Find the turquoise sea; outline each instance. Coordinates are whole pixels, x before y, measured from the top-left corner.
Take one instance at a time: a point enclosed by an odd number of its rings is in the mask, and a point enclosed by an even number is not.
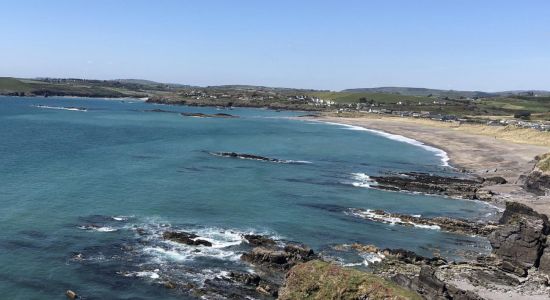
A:
[[[194,297],[182,291],[165,289],[161,283],[166,280],[199,285],[206,279],[221,277],[233,270],[249,271],[252,267],[239,260],[240,254],[248,249],[241,235],[248,232],[266,234],[281,240],[305,243],[327,258],[343,264],[365,267],[369,260],[358,255],[339,255],[331,246],[357,242],[392,248],[403,248],[429,256],[439,253],[447,258],[462,259],[469,253],[488,253],[489,246],[486,240],[427,228],[409,227],[367,221],[349,213],[350,208],[375,209],[426,216],[449,216],[472,219],[491,218],[496,214],[494,208],[480,202],[400,192],[388,192],[370,188],[368,175],[416,171],[454,175],[454,169],[443,166],[442,157],[432,150],[353,127],[290,119],[304,113],[236,108],[232,110],[148,104],[136,99],[26,98],[0,97],[0,299],[64,299],[66,289],[73,289],[88,299],[185,299]],[[196,233],[214,244],[212,248],[184,246],[161,240],[165,230],[183,230]],[[287,163],[279,163],[219,157],[208,152],[231,151],[282,159]],[[178,113],[150,111],[155,109],[178,112],[229,113],[240,117],[231,119],[181,117]]]

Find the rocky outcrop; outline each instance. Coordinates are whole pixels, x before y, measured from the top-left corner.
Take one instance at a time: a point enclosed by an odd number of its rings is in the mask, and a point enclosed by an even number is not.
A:
[[[246,159],[251,160],[257,160],[262,161],[279,163],[280,162],[284,162],[283,160],[275,159],[277,158],[272,158],[256,155],[243,153],[229,152],[211,152],[210,154],[217,156],[232,158]]]
[[[548,195],[550,192],[550,152],[542,155],[535,157],[536,163],[533,169],[529,174],[520,176],[519,180],[525,190],[540,196]]]
[[[527,175],[519,178],[523,183],[524,189],[528,191],[537,195],[542,196],[548,194],[550,190],[550,175],[537,170],[534,170]]]
[[[207,118],[238,118],[238,116],[230,115],[232,114],[220,113],[213,114],[195,113],[190,113],[184,112],[179,114],[183,115],[181,116],[188,117]]]
[[[197,238],[200,237],[192,233],[183,232],[167,231],[163,233],[163,237],[165,240],[169,240],[174,242],[195,246],[200,246],[198,245],[204,246],[211,247],[212,243],[208,241],[201,239]]]
[[[532,267],[538,267],[546,245],[547,235],[550,229],[547,216],[537,213],[525,205],[513,202],[508,202],[504,213],[499,222],[502,225],[490,235],[489,239],[493,248],[493,253],[503,261],[502,266],[503,269],[519,274],[525,274],[521,270],[526,270]]]
[[[410,172],[412,173],[404,173],[393,176],[370,176],[377,184],[372,186],[373,188],[397,191],[401,190],[408,191],[419,192],[429,194],[434,194],[471,199],[477,199],[476,192],[482,186],[483,180],[481,179],[470,179],[450,177],[439,176],[431,174]]]
[[[242,237],[251,245],[254,246],[266,246],[270,247],[275,245],[277,243],[272,239],[263,235],[249,234],[247,234]]]
[[[399,300],[414,299],[421,299],[420,296],[411,291],[402,288],[391,282],[371,274],[353,269],[347,268],[334,264],[317,260],[297,265],[287,273],[284,284],[279,291],[279,299],[285,300],[298,299],[391,299]]]
[[[465,234],[471,234],[485,236],[496,230],[497,224],[490,222],[483,223],[479,222],[474,222],[463,219],[458,219],[447,217],[443,217],[427,218],[418,216],[414,216],[405,214],[391,213],[381,210],[350,209],[349,211],[351,215],[360,217],[371,221],[395,224],[405,226],[412,226],[458,233]]]
[[[242,255],[241,259],[259,267],[274,269],[286,270],[299,263],[308,261],[317,258],[312,249],[308,248],[307,246],[294,244],[288,244],[282,249],[278,248],[256,247],[249,252]]]

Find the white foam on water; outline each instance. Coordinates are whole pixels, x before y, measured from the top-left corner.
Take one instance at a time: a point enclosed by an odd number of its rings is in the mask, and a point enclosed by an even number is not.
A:
[[[130,216],[112,216],[111,218],[116,221],[126,221],[130,218],[132,217]]]
[[[354,186],[359,187],[369,188],[377,185],[377,182],[370,178],[370,176],[364,173],[352,173],[352,178],[357,181],[350,183]]]
[[[65,110],[72,111],[78,111],[85,112],[88,110],[84,108],[70,107],[59,107],[55,106],[37,105],[33,105],[33,107],[35,107],[45,109]]]
[[[440,158],[443,167],[450,167],[449,161],[450,159],[447,153],[443,150],[426,144],[417,140],[400,135],[395,134],[391,134],[383,131],[371,129],[359,126],[344,124],[332,122],[322,122],[324,123],[334,125],[342,126],[349,130],[361,131],[365,131],[370,132],[383,137],[393,140],[406,143],[423,148],[424,149],[433,153]]]
[[[437,225],[433,225],[419,224],[412,222],[408,221],[404,221],[398,217],[394,217],[378,214],[372,210],[368,209],[366,210],[350,209],[347,213],[355,216],[374,221],[377,221],[391,225],[404,225],[408,224],[418,228],[428,229],[435,230],[439,230],[442,228]]]
[[[118,229],[107,226],[96,226],[85,225],[81,226],[78,226],[79,229],[86,230],[101,232],[113,232],[118,231]]]

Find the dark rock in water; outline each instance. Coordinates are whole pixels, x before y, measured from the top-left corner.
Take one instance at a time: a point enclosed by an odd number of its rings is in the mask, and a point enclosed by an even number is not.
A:
[[[261,235],[249,234],[247,234],[243,236],[244,238],[250,245],[255,246],[272,246],[276,244],[274,240],[268,237]]]
[[[238,282],[240,282],[246,285],[258,286],[260,284],[261,278],[260,276],[256,274],[244,273],[235,272],[231,272],[229,275],[230,278]]]
[[[481,186],[481,180],[446,177],[423,173],[416,173],[405,173],[394,176],[370,176],[377,184],[372,186],[373,188],[396,191],[397,190],[401,190],[431,194],[436,194],[469,199],[477,199],[476,192]]]
[[[209,118],[238,118],[238,116],[230,115],[232,114],[220,113],[213,114],[195,113],[190,113],[184,112],[179,114],[183,115],[181,116],[190,117]]]
[[[537,213],[525,205],[513,202],[507,202],[505,211],[498,223],[503,224],[489,236],[489,240],[493,248],[493,253],[505,262],[503,266],[506,270],[510,270],[517,274],[523,273],[515,269],[520,268],[527,269],[531,267],[538,267],[543,253],[547,235],[550,228],[547,217]]]
[[[150,110],[144,110],[144,112],[152,112],[167,113],[177,113],[176,111],[172,111],[160,109],[152,109]]]
[[[281,269],[285,270],[300,262],[305,262],[316,258],[316,256],[311,248],[301,245],[288,245],[283,249],[271,249],[264,247],[259,247],[253,248],[251,252],[242,254],[241,259],[258,266],[276,269]]]
[[[169,240],[176,242],[181,243],[188,245],[198,246],[199,245],[210,247],[212,246],[212,243],[208,241],[200,239],[196,239],[199,237],[193,233],[168,231],[163,233],[163,237],[164,239]]]
[[[256,155],[242,153],[230,152],[214,152],[210,154],[219,156],[226,157],[244,159],[256,160],[272,162],[282,162],[282,161],[278,159],[265,157]]]
[[[465,234],[483,235],[484,236],[489,234],[497,228],[496,224],[492,223],[482,223],[474,222],[463,219],[456,219],[448,217],[443,217],[427,218],[403,214],[391,213],[381,210],[350,209],[351,214],[368,220],[385,223],[390,223],[405,226],[413,226],[424,227]]]

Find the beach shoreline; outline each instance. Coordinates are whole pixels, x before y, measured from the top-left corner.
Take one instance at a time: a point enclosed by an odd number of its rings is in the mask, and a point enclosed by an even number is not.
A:
[[[494,193],[493,202],[501,206],[507,201],[516,201],[527,205],[541,213],[550,215],[549,196],[537,196],[527,192],[521,187],[520,176],[527,174],[532,170],[535,164],[535,156],[548,152],[550,148],[540,145],[541,140],[536,141],[539,145],[513,141],[484,133],[479,135],[472,131],[460,130],[447,126],[433,126],[428,122],[417,122],[403,118],[391,117],[341,117],[326,115],[314,118],[299,118],[305,120],[322,122],[330,124],[348,126],[355,126],[366,129],[374,133],[381,132],[418,141],[417,146],[425,146],[443,150],[448,156],[450,166],[454,167],[468,173],[485,178],[494,177],[502,177],[506,179],[507,184],[494,185],[483,187]]]

